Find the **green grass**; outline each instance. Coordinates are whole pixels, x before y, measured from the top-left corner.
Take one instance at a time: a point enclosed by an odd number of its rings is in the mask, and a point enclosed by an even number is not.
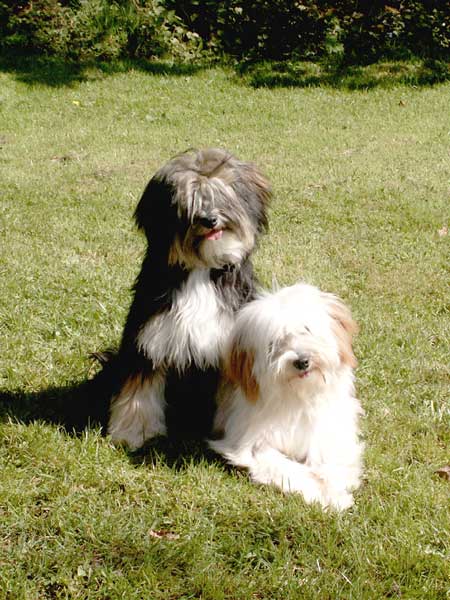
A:
[[[449,463],[449,236],[444,233],[449,220],[450,180],[448,103],[450,84],[426,87],[399,85],[354,91],[334,86],[253,88],[223,69],[157,71],[85,69],[75,77],[61,67],[52,81],[52,71],[0,72],[0,267],[2,290],[0,297],[1,396],[0,409],[0,599],[238,599],[442,599],[450,597],[450,551],[449,482],[435,475],[435,470]],[[72,387],[85,380],[91,368],[88,353],[113,345],[119,338],[145,243],[132,226],[131,214],[153,170],[182,149],[203,146],[223,146],[243,159],[256,161],[274,184],[270,229],[254,259],[262,283],[270,285],[274,276],[281,285],[304,279],[341,295],[351,306],[361,329],[356,343],[358,392],[367,413],[362,424],[367,447],[364,485],[357,494],[355,508],[341,516],[304,505],[300,498],[250,484],[244,473],[235,472],[198,447],[188,447],[180,458],[170,443],[155,443],[134,456],[114,447],[94,429],[75,436],[54,422],[70,403]]]
[[[263,62],[240,66],[238,70],[247,83],[255,87],[281,87],[285,86],[306,87],[321,85],[327,85],[342,89],[354,90],[369,89],[378,87],[391,88],[396,85],[403,84],[416,86],[431,85],[450,80],[450,64],[443,60],[423,59],[417,58],[409,60],[385,60],[372,64],[363,65],[359,64],[341,64],[329,60],[320,62],[287,61],[277,62]]]

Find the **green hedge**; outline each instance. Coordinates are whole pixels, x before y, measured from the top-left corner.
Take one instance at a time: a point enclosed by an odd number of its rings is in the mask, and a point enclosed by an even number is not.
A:
[[[426,58],[450,58],[450,2],[441,0],[436,1],[424,0],[386,1],[359,2],[350,0],[335,4],[334,13],[340,22],[344,54],[349,61],[357,59],[375,60],[381,57],[402,58],[413,56],[420,56]]]
[[[159,0],[119,0],[111,2],[104,0],[35,0],[27,2],[5,1],[0,0],[0,48],[58,56],[78,60],[93,58],[110,59],[123,57],[130,58],[145,58],[167,56],[178,58],[191,58],[199,53],[201,42],[200,38],[185,27],[182,21]]]
[[[355,0],[328,1],[288,0],[126,0],[44,0],[22,1],[0,0],[0,47],[67,57],[79,60],[91,57],[107,59],[119,57],[135,58],[168,57],[191,59],[206,53],[217,56],[227,55],[242,60],[318,59],[326,56],[349,62],[371,61],[381,57],[400,58],[415,56],[444,59],[450,57],[450,2],[425,0],[360,2]]]
[[[294,2],[290,0],[257,0],[244,2],[237,0],[222,1],[208,0],[166,0],[166,5],[174,10],[191,30],[199,34],[206,46],[239,59],[270,59],[281,60],[287,58],[312,58],[322,55],[326,49],[327,37],[332,28],[332,13],[324,9],[325,2]]]
[[[433,58],[450,57],[450,1],[381,1],[362,2],[354,0],[344,0],[333,2],[326,0],[302,1],[274,0],[229,0],[166,0],[165,4],[177,13],[189,29],[199,34],[205,44],[242,59],[318,58],[331,53],[340,55],[347,61],[372,60],[382,57],[401,58],[412,55]]]

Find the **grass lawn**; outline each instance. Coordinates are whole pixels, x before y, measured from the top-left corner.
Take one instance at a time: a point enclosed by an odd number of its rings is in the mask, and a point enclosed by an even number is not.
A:
[[[390,599],[450,599],[450,483],[434,471],[450,463],[449,320],[450,82],[435,86],[386,85],[353,91],[337,86],[255,88],[226,70],[88,69],[75,72],[54,66],[46,71],[0,70],[0,351],[0,599],[172,599]],[[75,435],[58,424],[70,403],[76,386],[87,378],[92,367],[87,354],[115,344],[119,338],[145,243],[132,224],[131,214],[149,177],[164,162],[184,148],[223,146],[243,159],[255,161],[274,183],[270,228],[254,259],[261,282],[287,284],[303,279],[342,296],[351,307],[361,329],[356,345],[358,393],[367,412],[362,424],[366,444],[365,479],[354,508],[343,514],[325,513],[275,489],[253,486],[244,473],[234,472],[201,448],[187,446],[180,458],[169,442],[158,442],[133,455],[115,447],[94,428]]]

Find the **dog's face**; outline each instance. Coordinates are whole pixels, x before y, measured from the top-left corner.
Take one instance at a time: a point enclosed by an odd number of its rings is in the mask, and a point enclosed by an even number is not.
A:
[[[352,338],[357,329],[348,309],[338,298],[305,284],[298,284],[267,295],[245,306],[238,315],[228,355],[228,372],[230,379],[241,386],[250,401],[256,401],[261,389],[289,386],[289,393],[306,391],[326,384],[329,376],[344,367],[354,368],[357,364],[352,348]]]
[[[162,256],[169,264],[191,269],[196,267],[217,268],[238,264],[250,254],[260,233],[267,227],[267,206],[271,195],[269,183],[254,165],[242,162],[221,149],[209,149],[201,151],[185,153],[171,160],[156,173],[148,185],[138,205],[135,215],[138,226],[145,231],[150,245],[151,252]]]

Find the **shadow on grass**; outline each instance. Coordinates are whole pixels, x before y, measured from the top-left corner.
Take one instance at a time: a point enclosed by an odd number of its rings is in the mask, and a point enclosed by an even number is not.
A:
[[[11,418],[27,424],[37,421],[41,421],[61,426],[69,433],[79,434],[85,429],[91,427],[101,427],[105,432],[107,423],[107,404],[104,397],[95,393],[95,387],[90,380],[85,382],[69,384],[63,387],[52,387],[42,391],[34,392],[0,390],[0,421]]]
[[[304,87],[327,86],[340,89],[350,90],[367,90],[379,87],[386,88],[397,85],[418,86],[430,86],[450,80],[450,63],[438,60],[430,60],[413,59],[408,61],[380,61],[374,64],[362,65],[330,65],[312,62],[285,61],[281,62],[263,62],[245,65],[241,65],[238,70],[240,76],[247,85],[257,88],[262,87],[270,88],[285,87]]]
[[[137,70],[145,72],[151,75],[186,76],[195,74],[206,67],[201,64],[176,63],[168,61],[144,61],[146,60],[104,62],[100,61],[95,61],[80,63],[53,57],[25,56],[2,55],[0,59],[0,71],[14,74],[17,80],[30,85],[40,84],[55,87],[69,86],[86,81],[91,81],[119,73],[125,73],[132,70]]]
[[[220,456],[209,449],[205,442],[197,439],[173,439],[169,437],[159,437],[146,443],[142,448],[130,454],[130,461],[136,466],[153,466],[159,462],[162,462],[175,471],[183,471],[189,464],[196,463],[206,462],[210,463],[221,464],[224,470],[232,472],[234,468],[227,463]]]
[[[299,61],[272,61],[246,64],[242,63],[235,66],[235,76],[243,83],[255,88],[300,87],[328,86],[339,89],[352,90],[365,90],[381,87],[391,87],[396,85],[417,86],[430,86],[450,80],[450,63],[444,60],[426,59],[417,58],[408,60],[387,60],[365,65],[342,65],[342,64]],[[0,71],[13,73],[18,80],[30,85],[42,84],[52,87],[70,86],[85,81],[92,81],[116,74],[132,71],[142,71],[150,75],[185,76],[193,75],[212,66],[207,62],[186,63],[158,60],[127,60],[107,62],[97,61],[78,63],[54,57],[2,55],[0,59]]]
[[[109,395],[105,394],[101,376],[84,382],[69,384],[63,387],[54,387],[36,392],[32,392],[0,390],[0,422],[10,418],[25,424],[29,424],[38,421],[62,427],[68,435],[80,436],[87,429],[93,428],[101,430],[102,434],[106,435],[108,417]],[[136,466],[151,465],[160,461],[177,470],[182,470],[189,462],[201,462],[205,460],[209,462],[222,462],[220,458],[208,448],[203,440],[193,437],[184,438],[175,435],[167,438],[159,437],[146,443],[141,449],[129,453],[130,462]]]

